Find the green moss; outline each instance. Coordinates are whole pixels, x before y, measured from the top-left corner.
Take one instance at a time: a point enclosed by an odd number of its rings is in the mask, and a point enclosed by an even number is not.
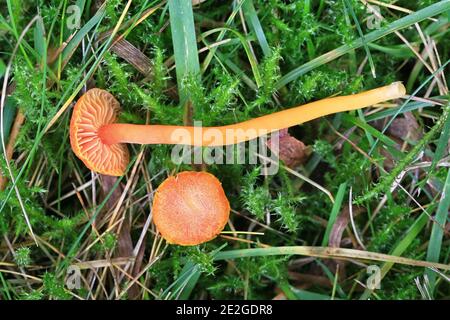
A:
[[[26,273],[43,281],[31,282],[31,289],[2,274],[0,298],[43,299],[72,299],[64,283],[64,269],[75,259],[86,261],[111,259],[121,243],[117,230],[102,226],[97,230],[102,236],[101,242],[89,223],[95,211],[107,218],[112,212],[105,207],[98,211],[104,198],[99,181],[72,152],[69,142],[69,124],[73,102],[65,105],[99,55],[98,35],[115,28],[126,2],[115,0],[105,2],[105,19],[88,33],[68,61],[49,66],[45,77],[36,51],[43,43],[35,43],[34,24],[26,34],[13,59],[9,80],[11,97],[26,118],[18,136],[10,166],[16,181],[15,187],[10,183],[0,193],[0,231],[14,246],[16,255],[0,250],[1,260],[24,268]],[[209,53],[214,51],[211,62],[202,72],[200,83],[196,74],[182,80],[189,91],[194,112],[191,120],[202,121],[203,126],[217,126],[234,123],[335,95],[348,95],[395,81],[409,81],[414,90],[431,75],[424,67],[414,76],[410,72],[418,60],[394,33],[376,40],[377,50],[370,48],[377,75],[373,79],[364,49],[358,49],[335,59],[333,50],[358,38],[355,19],[365,34],[372,31],[367,25],[368,13],[360,0],[348,0],[356,15],[354,19],[342,0],[310,1],[252,0],[262,29],[256,34],[245,11],[242,22],[240,12],[226,26],[241,33],[251,47],[250,55],[256,61],[262,84],[258,89],[248,56],[233,33],[226,32],[222,42],[213,34],[203,39],[201,35],[224,24],[234,11],[231,2],[204,1],[193,10],[199,49],[207,43],[216,47],[203,49],[199,56],[201,64]],[[219,178],[232,207],[229,226],[240,232],[253,231],[259,234],[238,234],[238,240],[221,237],[197,247],[166,246],[155,241],[156,230],[152,224],[146,232],[143,245],[145,266],[150,255],[158,257],[138,280],[157,296],[185,285],[178,280],[187,262],[197,266],[188,276],[200,275],[189,298],[236,299],[271,299],[282,289],[299,284],[288,276],[290,271],[325,276],[310,265],[298,267],[291,263],[296,257],[245,257],[231,261],[214,261],[216,250],[230,250],[261,246],[320,245],[333,205],[327,195],[283,168],[274,176],[261,176],[259,164],[212,164],[203,168]],[[401,191],[389,192],[392,179],[413,162],[427,161],[433,158],[441,129],[419,140],[420,149],[409,154],[407,149],[394,157],[394,169],[386,175],[373,165],[373,160],[381,166],[388,150],[381,140],[372,151],[374,137],[359,127],[355,129],[339,116],[330,116],[290,129],[290,134],[312,147],[313,154],[296,170],[322,186],[335,196],[342,182],[352,187],[353,195],[367,195],[359,204],[364,210],[355,219],[356,230],[369,226],[360,236],[369,251],[389,253],[417,219],[418,203],[433,215],[447,174],[447,167],[438,167],[430,176],[426,170],[410,171],[401,182],[417,202]],[[159,9],[131,30],[125,38],[149,58],[149,74],[143,75],[117,53],[108,50],[82,90],[94,87],[106,89],[116,97],[122,106],[119,122],[180,125],[184,123],[184,111],[179,102],[168,9]],[[151,209],[152,193],[168,175],[184,170],[199,170],[201,166],[187,164],[177,165],[171,159],[172,146],[152,145],[144,148],[129,146],[131,157],[143,149],[143,157],[133,182],[128,185],[129,173],[120,184],[128,187],[119,216],[131,221],[131,240],[136,245]],[[39,11],[43,19],[49,54],[67,45],[74,33],[64,25],[61,1],[53,0],[34,6],[25,1],[11,0],[12,20],[6,6],[0,6],[0,61],[7,65],[19,36],[29,22]],[[414,280],[424,269],[397,265],[386,274],[376,296],[385,299],[421,299]],[[449,26],[438,26],[428,18],[419,23],[427,37],[435,41],[441,62],[448,61],[450,43],[444,40]],[[105,275],[91,292],[86,288],[76,291],[79,296],[92,298],[93,291],[101,299],[124,287],[125,280],[118,284],[106,268]],[[401,255],[425,261],[431,228],[425,227]],[[444,110],[439,107],[427,107],[412,111],[422,132],[429,132]],[[317,58],[319,65],[278,90],[278,81],[290,71]],[[157,1],[135,0],[124,20],[126,27],[135,15],[156,5]],[[402,0],[395,4],[416,12],[436,2],[431,0],[409,1]],[[401,29],[403,36],[418,49],[422,40],[414,27]],[[87,1],[81,23],[83,27],[97,10],[96,1]],[[384,26],[407,14],[396,12],[393,16],[381,7]],[[35,248],[25,218],[26,212],[34,231],[44,242]],[[330,297],[332,289],[316,284],[307,289]],[[41,132],[64,104],[67,108],[45,134]],[[346,264],[347,279],[353,279],[362,269],[358,266]],[[379,197],[388,194],[387,202],[373,216]],[[264,35],[272,53],[263,52],[258,41]],[[445,259],[450,249],[447,241],[443,241],[440,256]],[[439,286],[434,295],[438,299],[448,297],[446,290]],[[358,147],[338,138],[331,124]],[[342,245],[347,245],[353,231],[344,230]],[[0,157],[0,172],[8,172],[4,157]],[[427,157],[418,159],[416,151],[424,151]],[[435,85],[429,97],[440,95]],[[45,270],[31,268],[29,264],[45,266]],[[401,55],[382,52],[393,48]],[[153,299],[153,295],[144,290],[144,298]],[[355,291],[351,298],[359,298],[359,292]],[[363,120],[362,113],[351,113]],[[417,94],[424,95],[429,85]],[[342,207],[347,204],[348,189]],[[346,281],[341,287],[348,293]]]
[[[26,247],[24,247],[17,249],[15,252],[14,259],[17,265],[21,267],[25,267],[29,265],[31,262],[30,254],[31,252],[30,248]]]

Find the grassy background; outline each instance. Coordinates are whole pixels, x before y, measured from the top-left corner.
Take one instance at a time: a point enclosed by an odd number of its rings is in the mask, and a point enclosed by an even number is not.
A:
[[[106,0],[46,1],[0,0],[0,57],[2,140],[0,210],[0,299],[406,299],[449,299],[448,271],[450,184],[448,144],[450,131],[448,83],[450,1],[297,0],[195,1]],[[188,124],[200,119],[204,126],[230,124],[334,95],[351,94],[395,81],[402,81],[407,87],[408,97],[369,109],[333,115],[289,129],[290,134],[307,146],[304,157],[292,168],[283,165],[275,176],[261,177],[258,165],[177,166],[170,160],[171,146],[129,146],[133,159],[126,176],[119,179],[98,175],[87,170],[70,149],[68,129],[73,102],[89,87],[108,89],[122,104],[121,121],[132,123]],[[221,180],[232,207],[231,219],[223,234],[211,242],[193,247],[170,246],[158,236],[151,219],[152,193],[167,176],[183,170],[208,170]],[[379,266],[382,286],[374,291],[366,287],[368,265]],[[75,266],[81,270],[81,287],[77,290],[66,287]],[[383,18],[378,29],[368,27],[380,17],[366,8],[375,4]],[[80,25],[75,29],[69,27],[74,21],[73,5],[80,7]],[[440,263],[440,270],[431,267],[431,263]]]

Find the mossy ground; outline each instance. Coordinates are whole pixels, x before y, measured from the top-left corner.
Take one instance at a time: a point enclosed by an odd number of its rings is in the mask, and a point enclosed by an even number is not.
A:
[[[448,204],[442,196],[450,192],[448,157],[449,120],[445,118],[448,95],[449,24],[450,6],[448,1],[395,1],[395,6],[409,10],[411,17],[427,9],[417,25],[409,25],[396,35],[391,24],[409,14],[386,6],[392,1],[382,1],[380,27],[389,30],[380,39],[339,56],[334,49],[353,45],[364,34],[378,31],[368,24],[378,19],[360,0],[285,1],[269,0],[225,1],[196,1],[193,10],[197,43],[199,65],[188,64],[185,78],[177,82],[174,47],[184,45],[172,36],[169,16],[175,10],[162,1],[134,0],[125,15],[127,1],[111,0],[100,6],[102,1],[36,1],[0,0],[0,77],[4,79],[7,65],[12,60],[3,114],[5,143],[20,111],[24,116],[8,166],[3,155],[0,167],[8,181],[0,195],[0,299],[176,299],[265,299],[280,298],[393,299],[450,298],[448,278],[424,267],[352,259],[343,261],[291,255],[262,255],[214,261],[219,252],[250,248],[296,246],[328,246],[334,238],[343,247],[449,264]],[[282,166],[276,175],[263,177],[259,165],[209,165],[203,168],[220,178],[233,210],[226,231],[237,230],[196,247],[166,245],[150,222],[152,193],[167,176],[183,170],[199,170],[198,166],[173,164],[170,146],[130,146],[133,162],[126,176],[119,180],[93,174],[72,154],[69,141],[70,104],[88,87],[101,87],[112,93],[122,104],[121,122],[179,124],[200,119],[205,126],[234,123],[333,95],[347,95],[393,82],[402,81],[417,99],[392,101],[398,108],[377,108],[329,116],[290,129],[290,134],[309,146],[311,153],[295,170],[330,192],[334,199]],[[373,291],[363,288],[369,275],[365,267],[374,264],[383,268],[381,287]],[[126,50],[111,46],[107,36],[118,24],[127,41]],[[81,267],[81,288],[67,288],[67,273],[71,266]],[[69,5],[81,5],[80,29],[70,29],[67,23],[72,17]],[[313,67],[286,81],[288,72],[314,61]],[[402,173],[401,185],[391,190],[393,173]],[[362,200],[352,206],[353,221],[345,221],[351,199]],[[440,119],[442,126],[434,135],[426,135]],[[179,103],[186,94],[192,111]],[[436,5],[447,6],[437,16],[432,13]],[[122,259],[137,255],[133,264]],[[198,67],[202,74],[189,74]],[[112,216],[117,223],[109,226]],[[416,145],[421,149],[412,154]]]

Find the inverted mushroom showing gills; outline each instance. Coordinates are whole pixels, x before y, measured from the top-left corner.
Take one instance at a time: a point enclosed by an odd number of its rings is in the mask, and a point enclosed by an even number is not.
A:
[[[107,144],[102,141],[98,134],[99,130],[106,124],[114,123],[117,119],[120,108],[120,104],[111,94],[104,90],[98,89],[91,89],[82,96],[75,105],[70,124],[70,140],[72,149],[79,159],[81,159],[88,168],[101,174],[116,176],[123,175],[129,161],[129,153],[126,145],[122,144]]]
[[[202,134],[197,134],[198,127],[188,126],[156,125],[142,125],[115,123],[120,107],[116,99],[109,92],[99,89],[91,89],[82,96],[75,105],[71,121],[70,136],[72,148],[75,153],[91,170],[107,175],[119,176],[124,174],[129,159],[129,155],[125,143],[145,144],[185,144],[197,146],[208,146],[212,147],[243,142],[286,128],[306,122],[330,114],[363,108],[379,103],[404,96],[406,92],[405,87],[399,82],[395,82],[389,85],[352,95],[328,98],[235,124],[224,126],[202,128]]]
[[[230,209],[230,205],[219,180],[211,174],[204,172],[197,172],[185,171],[166,179],[156,190],[152,206],[153,220],[159,232],[166,241],[172,244],[185,245],[196,245],[213,239],[222,231],[228,220]]]

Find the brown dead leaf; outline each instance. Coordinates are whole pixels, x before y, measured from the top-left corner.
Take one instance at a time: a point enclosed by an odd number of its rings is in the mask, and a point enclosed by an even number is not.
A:
[[[132,65],[141,73],[146,76],[150,74],[152,64],[150,59],[136,47],[128,41],[122,38],[116,42],[112,47],[111,50],[126,61]]]
[[[386,134],[393,140],[397,143],[396,148],[400,150],[405,147],[407,151],[410,146],[404,142],[410,142],[408,141],[417,142],[423,136],[423,132],[420,127],[416,119],[411,112],[406,112],[402,118],[396,118],[391,124],[386,131]],[[393,156],[385,149],[381,149],[380,153],[386,158],[384,162],[384,168],[390,171],[395,165],[395,160]],[[383,129],[389,120],[384,118],[383,120],[375,121],[373,126],[379,130],[383,130]]]
[[[409,140],[412,141],[416,141],[420,139],[423,134],[417,121],[410,111],[404,114],[404,118],[399,118],[395,119],[389,127],[387,133],[393,137],[400,139],[403,141]]]
[[[288,129],[283,129],[279,131],[279,145],[276,145],[272,139],[272,138],[267,141],[267,145],[273,152],[278,153],[279,158],[284,162],[286,166],[290,168],[294,168],[304,163],[308,157],[311,153],[310,148],[308,147],[301,141],[292,136],[288,133]]]
[[[395,118],[386,131],[386,134],[395,140],[401,145],[404,141],[417,141],[422,137],[423,133],[417,121],[411,112],[406,112],[402,118]],[[378,120],[373,122],[374,127],[379,130],[383,130],[390,120],[387,117],[386,119]]]
[[[136,68],[139,72],[145,76],[149,76],[152,69],[152,63],[150,59],[141,51],[131,43],[125,39],[121,36],[117,36],[113,41],[110,50],[129,63]],[[98,44],[108,39],[113,31],[107,31],[100,34],[97,40]]]
[[[348,225],[350,221],[350,213],[349,206],[347,203],[343,208],[336,220],[330,233],[329,242],[329,247],[341,247],[343,234]],[[327,260],[324,262],[330,269],[334,274],[338,269],[339,275],[339,279],[346,279],[346,267],[347,261],[343,260],[331,259],[333,260]],[[354,217],[358,215],[364,211],[364,209],[360,207],[353,206],[352,210]]]
[[[348,204],[344,206],[344,207],[339,215],[336,220],[330,233],[329,242],[329,247],[341,247],[342,237],[343,233],[345,229],[348,225],[350,221],[350,217],[349,208]],[[355,217],[364,211],[364,209],[360,207],[353,206],[353,216]]]

